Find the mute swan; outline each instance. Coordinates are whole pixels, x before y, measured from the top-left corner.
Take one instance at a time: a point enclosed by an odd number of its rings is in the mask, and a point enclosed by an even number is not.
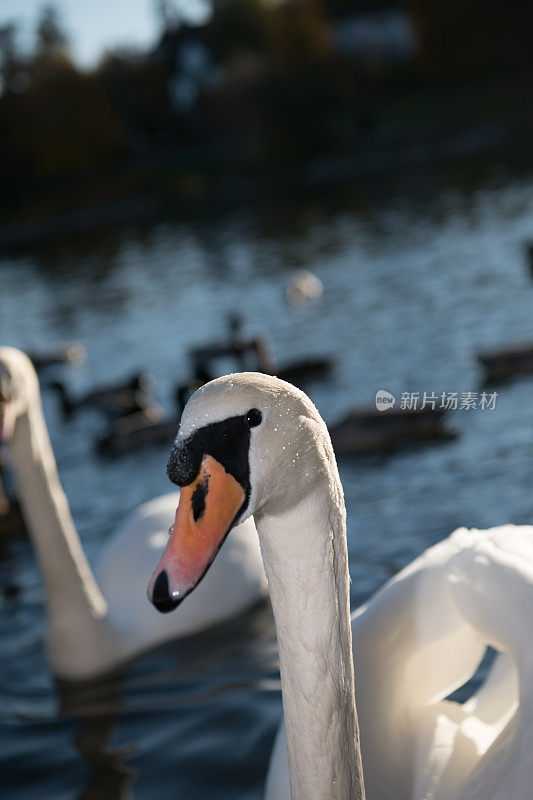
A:
[[[191,603],[182,619],[161,618],[147,602],[143,587],[167,540],[166,532],[178,499],[176,492],[162,496],[140,506],[123,524],[108,542],[93,573],[85,557],[59,478],[41,407],[38,380],[29,359],[19,350],[0,347],[0,432],[10,448],[17,476],[18,490],[30,534],[40,565],[46,590],[49,626],[47,643],[51,665],[56,676],[72,680],[86,679],[106,671],[162,641],[191,633],[240,613],[265,592],[265,580],[252,520],[239,527],[236,538],[221,554],[220,570],[215,565],[200,590],[197,603]]]
[[[204,386],[188,401],[168,464],[168,476],[182,488],[172,535],[147,591],[157,609],[170,612],[195,588],[232,526],[254,514],[277,627],[287,747],[283,728],[276,739],[267,786],[267,800],[351,800],[365,797],[362,763],[368,800],[525,800],[530,798],[533,769],[532,676],[528,611],[533,605],[533,528],[509,526],[486,532],[460,530],[416,559],[350,619],[345,514],[342,490],[328,432],[315,407],[302,392],[275,378],[252,373],[223,377]],[[482,687],[463,705],[445,698],[475,673],[487,643],[502,651]],[[362,765],[354,693],[354,666],[361,726]]]

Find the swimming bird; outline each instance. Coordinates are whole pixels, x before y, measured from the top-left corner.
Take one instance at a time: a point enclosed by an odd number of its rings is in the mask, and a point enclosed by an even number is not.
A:
[[[484,385],[503,383],[517,377],[533,373],[533,344],[525,342],[511,347],[507,347],[501,350],[477,354],[477,359],[484,369]]]
[[[239,527],[235,541],[229,543],[201,588],[197,603],[192,602],[183,617],[161,618],[149,604],[143,588],[168,539],[167,532],[178,497],[177,491],[161,496],[138,507],[108,540],[93,571],[90,567],[72,519],[67,499],[61,485],[42,410],[38,381],[30,360],[19,350],[3,347],[0,351],[0,436],[10,449],[17,480],[18,493],[28,529],[40,566],[46,591],[48,618],[47,644],[50,663],[55,674],[63,679],[82,680],[104,673],[163,641],[195,632],[242,612],[265,593],[265,579],[252,520]]]
[[[454,438],[453,432],[447,429],[444,424],[445,412],[440,409],[424,408],[412,410],[406,409],[390,409],[383,411],[364,406],[350,410],[343,419],[328,427],[336,457],[349,455],[362,456],[378,453],[389,453],[412,445],[442,440],[447,441]]]
[[[47,387],[57,392],[60,398],[63,414],[67,418],[84,407],[90,407],[98,410],[111,418],[119,418],[142,411],[150,410],[151,415],[161,414],[161,410],[154,401],[150,391],[154,379],[149,374],[134,374],[129,379],[97,388],[77,397],[71,396],[63,382],[57,380],[49,383]]]
[[[85,348],[81,342],[73,341],[67,344],[53,346],[45,350],[40,350],[28,352],[28,356],[32,362],[34,367],[38,373],[60,364],[65,364],[78,365],[84,362],[87,356]]]
[[[232,527],[253,515],[259,536],[277,630],[286,735],[281,731],[276,741],[267,784],[267,800],[363,800],[382,800],[529,800],[533,770],[533,659],[529,642],[529,610],[533,601],[533,527],[506,526],[486,532],[460,530],[413,562],[350,619],[345,504],[329,433],[316,408],[301,390],[274,378],[256,373],[243,373],[220,378],[199,389],[186,406],[168,464],[168,477],[182,489],[171,538],[149,584],[148,595],[158,610],[186,609],[189,595],[202,578]],[[502,652],[479,690],[463,705],[446,698],[476,672],[487,644]],[[359,740],[353,671],[362,732]]]
[[[168,444],[172,441],[177,430],[178,424],[175,416],[168,418],[160,417],[159,413],[153,414],[149,408],[147,411],[127,415],[116,420],[105,434],[96,440],[96,449],[99,454],[110,456],[118,456],[139,448]]]

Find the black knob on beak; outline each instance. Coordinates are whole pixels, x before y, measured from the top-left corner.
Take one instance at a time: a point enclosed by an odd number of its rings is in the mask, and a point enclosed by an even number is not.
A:
[[[181,600],[174,597],[170,594],[167,571],[163,570],[158,576],[154,584],[152,595],[152,603],[159,612],[163,613],[167,613],[175,609],[180,604]]]

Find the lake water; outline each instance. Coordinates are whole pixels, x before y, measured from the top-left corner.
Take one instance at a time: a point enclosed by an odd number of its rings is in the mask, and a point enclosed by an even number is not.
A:
[[[365,204],[359,194],[335,202],[315,200],[246,210],[195,222],[167,221],[143,230],[125,229],[0,262],[0,342],[25,348],[76,338],[86,344],[87,364],[64,373],[74,392],[147,368],[156,378],[158,399],[171,413],[173,385],[187,374],[187,348],[224,335],[227,314],[237,309],[246,316],[249,332],[271,335],[280,362],[315,354],[332,354],[339,364],[332,381],[314,385],[310,393],[327,422],[337,420],[351,405],[371,403],[378,388],[394,392],[479,392],[481,377],[474,352],[533,338],[533,283],[524,258],[524,242],[533,238],[533,180],[498,176],[476,183],[407,180],[392,200],[375,197]],[[124,674],[74,693],[54,684],[44,658],[43,590],[30,544],[23,540],[4,544],[0,564],[0,738],[2,797],[6,800],[100,800],[169,798],[259,800],[281,705],[274,630],[269,605],[262,604],[236,623],[159,649],[124,669]],[[455,412],[448,423],[458,434],[456,440],[394,455],[340,463],[348,510],[352,605],[359,604],[407,562],[460,525],[480,527],[532,521],[533,378],[500,388],[495,410]],[[88,412],[63,423],[55,397],[45,393],[44,405],[61,475],[86,550],[92,558],[123,516],[140,502],[170,490],[165,474],[167,446],[142,450],[117,460],[99,460],[91,446],[102,420]],[[319,276],[325,286],[322,299],[291,309],[284,302],[283,284],[294,269],[304,267]]]

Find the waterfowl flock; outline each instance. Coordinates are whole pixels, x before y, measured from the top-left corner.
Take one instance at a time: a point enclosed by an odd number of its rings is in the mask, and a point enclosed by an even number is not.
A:
[[[228,334],[226,339],[191,348],[188,354],[190,377],[177,383],[174,391],[175,407],[166,415],[154,396],[155,381],[151,375],[139,372],[107,385],[97,386],[81,394],[73,394],[64,380],[55,376],[42,382],[42,389],[56,394],[64,418],[69,419],[84,409],[96,411],[105,423],[105,428],[94,436],[95,449],[100,455],[119,456],[141,448],[171,443],[175,435],[179,418],[189,398],[205,383],[218,376],[220,363],[233,362],[235,371],[255,370],[264,374],[273,375],[303,389],[334,377],[336,368],[335,358],[323,355],[309,356],[279,365],[273,354],[273,348],[268,336],[247,336],[243,330],[244,320],[239,314],[231,314],[228,318]],[[425,442],[450,439],[453,434],[444,426],[443,411],[395,409],[383,414],[366,407],[356,407],[347,411],[344,417],[331,425],[331,432],[337,456],[356,456],[386,453]],[[50,364],[61,363],[54,348],[48,358]],[[47,355],[42,353],[41,362],[47,361]]]

